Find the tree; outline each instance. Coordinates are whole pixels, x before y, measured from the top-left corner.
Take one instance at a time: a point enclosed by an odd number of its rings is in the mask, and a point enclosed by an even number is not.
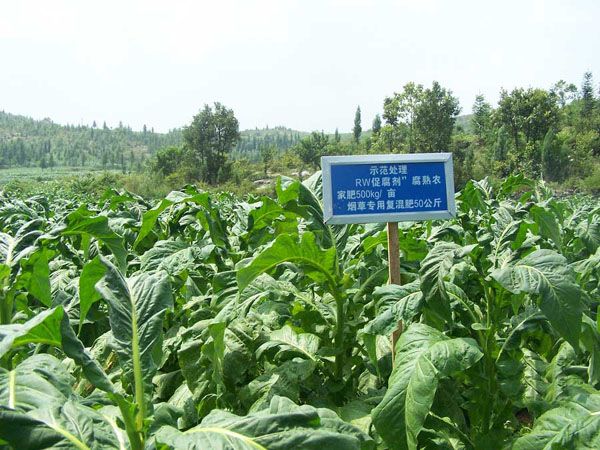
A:
[[[358,143],[359,142],[362,131],[361,122],[361,113],[360,106],[358,106],[356,111],[355,114],[353,132],[353,136],[356,143]]]
[[[199,171],[199,175],[201,180],[213,185],[228,178],[228,171],[227,156],[240,138],[239,124],[232,111],[220,103],[216,102],[213,110],[208,104],[194,117],[192,123],[183,130],[184,143],[190,164],[196,164]]]
[[[300,141],[295,148],[295,152],[298,156],[302,164],[299,175],[302,177],[302,173],[306,166],[314,168],[318,168],[320,164],[320,158],[324,155],[325,150],[329,143],[329,138],[324,133],[312,132],[310,135],[300,140]]]
[[[269,165],[274,158],[275,157],[276,149],[273,145],[263,145],[260,149],[261,160],[264,166],[264,172],[265,178],[268,174],[268,169]]]
[[[377,114],[374,119],[372,125],[372,131],[374,135],[378,135],[381,129],[382,124],[380,115],[378,114]]]
[[[557,138],[555,130],[552,127],[546,134],[542,144],[541,153],[542,178],[551,181],[561,181],[564,177],[566,163],[560,141]]]
[[[554,86],[549,91],[556,96],[560,107],[563,108],[570,102],[576,98],[577,94],[577,88],[574,84],[565,82],[564,80],[560,80],[554,84]]]
[[[581,114],[584,119],[590,119],[595,108],[595,101],[593,85],[593,78],[591,72],[586,72],[584,75],[584,79],[582,84],[581,93],[582,106],[581,110]]]
[[[339,143],[341,140],[341,138],[337,127],[335,130],[334,137],[334,139],[335,143]]]
[[[178,147],[173,146],[158,150],[152,161],[151,166],[153,172],[162,174],[163,176],[167,176],[177,171],[180,165],[184,163],[184,150]]]
[[[456,118],[460,110],[459,102],[457,98],[453,96],[451,91],[445,89],[435,80],[430,88],[423,90],[422,100],[416,105],[413,123],[414,128],[413,133],[417,151],[422,152],[438,152],[446,150],[449,148]]]
[[[501,90],[501,97],[493,117],[497,126],[503,126],[510,131],[516,152],[520,153],[528,146],[534,145],[543,139],[550,128],[558,123],[559,117],[559,110],[557,100],[557,96],[544,90],[530,88],[526,90],[518,87],[509,93],[505,90]]]
[[[417,113],[417,108],[423,100],[423,86],[410,82],[403,87],[402,93],[394,93],[392,97],[387,97],[384,99],[383,114],[384,119],[391,128],[387,130],[385,134],[388,150],[406,145],[405,142],[407,142],[409,152],[416,152],[416,135],[414,127]]]
[[[471,122],[475,135],[483,142],[487,136],[490,126],[492,109],[490,104],[486,102],[483,95],[477,95],[473,108],[473,114]]]

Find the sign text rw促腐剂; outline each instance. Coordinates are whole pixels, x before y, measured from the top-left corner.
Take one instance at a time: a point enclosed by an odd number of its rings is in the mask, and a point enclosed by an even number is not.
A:
[[[322,157],[323,191],[325,222],[332,224],[410,221],[432,219],[441,219],[453,217],[455,212],[452,157],[450,153],[424,153],[422,154],[337,156]]]

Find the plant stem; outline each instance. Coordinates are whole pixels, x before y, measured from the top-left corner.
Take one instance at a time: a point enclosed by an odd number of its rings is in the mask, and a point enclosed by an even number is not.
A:
[[[0,286],[0,325],[10,324],[12,322],[13,302],[14,304],[13,296],[10,292],[6,292],[3,286]]]
[[[334,344],[336,349],[335,364],[335,378],[342,381],[343,375],[343,370],[345,362],[344,330],[345,324],[345,318],[344,303],[343,299],[339,294],[336,289],[332,289],[332,294],[334,297],[336,304],[336,331]]]

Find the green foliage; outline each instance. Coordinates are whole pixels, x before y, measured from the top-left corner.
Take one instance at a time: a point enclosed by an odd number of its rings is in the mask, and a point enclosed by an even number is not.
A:
[[[184,146],[186,155],[184,164],[192,165],[199,170],[198,179],[213,185],[220,181],[226,181],[229,176],[227,156],[240,138],[239,131],[239,124],[232,111],[216,101],[213,110],[208,104],[194,117],[192,123],[183,130]]]
[[[229,448],[436,448],[443,447],[486,448],[594,445],[600,365],[600,339],[595,308],[600,290],[598,264],[600,213],[596,200],[569,198],[561,201],[550,197],[546,188],[522,177],[510,177],[495,190],[487,181],[468,182],[457,196],[458,216],[451,221],[408,224],[400,228],[404,286],[387,285],[386,231],[375,225],[325,226],[319,201],[320,179],[318,174],[303,182],[283,177],[276,185],[275,198],[207,193],[190,186],[151,203],[131,194],[110,190],[99,200],[85,203],[41,196],[21,199],[0,194],[0,276],[2,316],[0,327],[0,440],[13,448],[92,448],[102,442],[105,448],[203,448],[220,445]],[[394,349],[389,338],[400,326],[402,331]]]
[[[403,91],[385,99],[383,109],[383,117],[389,129],[385,133],[381,133],[377,143],[379,147],[405,151],[410,153],[419,152],[437,152],[447,150],[449,146],[457,114],[460,110],[457,99],[453,97],[451,92],[442,87],[439,83],[434,81],[431,88],[425,88],[421,85],[409,83],[404,86]]]
[[[353,130],[353,137],[355,142],[357,143],[360,141],[360,137],[362,132],[361,119],[361,113],[360,106],[358,106],[356,111],[355,114]]]
[[[128,171],[139,171],[143,166],[145,160],[159,148],[175,145],[181,143],[181,131],[175,130],[164,134],[152,132],[135,132],[129,127],[120,126],[112,129],[105,127],[101,129],[82,125],[58,125],[47,119],[39,121],[22,116],[14,115],[0,111],[0,169],[14,167],[39,167],[43,169],[56,166],[81,167],[92,167],[106,169],[121,169],[121,159],[123,158]]]

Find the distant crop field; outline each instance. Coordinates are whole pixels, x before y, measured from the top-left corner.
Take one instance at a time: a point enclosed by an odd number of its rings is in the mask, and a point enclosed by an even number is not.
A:
[[[63,177],[75,176],[79,176],[91,173],[97,173],[102,171],[101,169],[97,169],[81,167],[58,167],[42,169],[38,167],[19,167],[21,168],[0,169],[0,185],[6,184],[12,181],[48,181]]]

